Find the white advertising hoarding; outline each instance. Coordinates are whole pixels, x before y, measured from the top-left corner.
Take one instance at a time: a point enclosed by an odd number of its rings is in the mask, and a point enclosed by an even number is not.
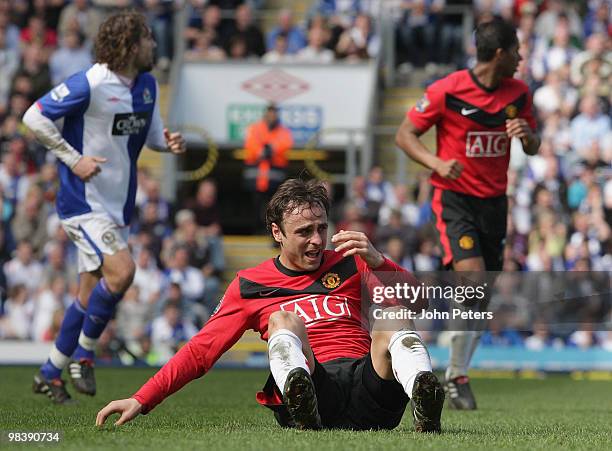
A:
[[[170,112],[169,123],[177,127],[197,126],[205,130],[217,144],[241,142],[247,125],[260,119],[264,107],[270,102],[276,102],[281,109],[281,121],[293,131],[296,146],[302,146],[312,135],[320,130],[345,129],[360,129],[367,128],[375,73],[375,63],[348,65],[344,64],[314,65],[282,64],[186,62],[181,68],[174,86],[174,96]],[[342,146],[348,143],[348,134],[344,132],[322,134],[321,145]],[[361,133],[355,137],[355,143],[360,143],[363,137]]]

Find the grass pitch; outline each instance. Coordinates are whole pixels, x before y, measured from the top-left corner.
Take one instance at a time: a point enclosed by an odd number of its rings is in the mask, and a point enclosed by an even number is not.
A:
[[[610,382],[575,381],[566,376],[555,376],[540,380],[472,379],[480,410],[473,412],[456,412],[445,408],[443,415],[443,433],[437,436],[413,433],[410,415],[406,415],[397,430],[380,432],[324,431],[319,432],[283,430],[277,426],[271,412],[255,403],[254,395],[265,381],[267,373],[263,371],[214,370],[202,379],[195,381],[168,399],[148,415],[139,417],[129,424],[119,428],[111,426],[115,415],[104,429],[94,427],[96,412],[110,400],[129,396],[153,373],[153,369],[97,369],[98,395],[94,398],[78,395],[69,387],[78,404],[69,406],[54,406],[45,396],[32,394],[30,386],[35,367],[0,367],[0,448],[27,449],[37,445],[9,444],[6,439],[8,431],[61,431],[62,437],[60,444],[43,444],[37,446],[54,449],[175,450],[203,449],[212,450],[315,450],[476,449],[609,449],[612,445],[612,386]]]

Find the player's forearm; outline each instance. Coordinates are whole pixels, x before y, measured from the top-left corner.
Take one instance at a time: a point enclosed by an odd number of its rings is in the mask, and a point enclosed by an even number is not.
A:
[[[204,375],[207,370],[193,348],[193,338],[174,356],[131,397],[135,399],[143,406],[141,413],[146,414],[166,398],[180,389],[189,382]]]
[[[75,149],[62,137],[60,132],[53,121],[43,115],[39,110],[37,105],[33,104],[26,112],[23,118],[24,123],[35,135],[37,139],[61,161],[71,169],[78,163],[82,156],[79,152]]]
[[[523,142],[523,147],[525,154],[532,156],[538,153],[541,142],[538,136],[534,134],[531,135],[522,140]]]
[[[434,170],[439,162],[439,159],[427,149],[414,132],[400,129],[396,136],[396,145],[408,156],[415,161],[430,169]]]

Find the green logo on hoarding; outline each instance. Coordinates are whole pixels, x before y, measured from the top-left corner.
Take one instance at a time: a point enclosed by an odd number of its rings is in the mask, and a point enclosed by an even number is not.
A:
[[[233,104],[228,106],[227,113],[228,137],[229,141],[243,141],[247,127],[251,124],[261,119],[266,106],[262,104]]]

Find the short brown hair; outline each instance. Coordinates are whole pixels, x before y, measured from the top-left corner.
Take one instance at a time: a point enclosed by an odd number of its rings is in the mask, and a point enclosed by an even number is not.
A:
[[[327,215],[329,214],[329,200],[327,191],[321,182],[315,180],[289,179],[282,183],[271,199],[267,207],[265,217],[267,230],[271,232],[271,224],[276,223],[284,234],[283,217],[285,213],[290,213],[295,209],[301,206],[311,208],[314,206],[318,206],[324,209]]]
[[[119,70],[128,66],[131,57],[131,50],[134,45],[138,45],[142,37],[149,33],[145,17],[140,13],[133,11],[129,11],[110,16],[101,25],[96,37],[94,49],[96,63],[105,63],[111,71]]]

